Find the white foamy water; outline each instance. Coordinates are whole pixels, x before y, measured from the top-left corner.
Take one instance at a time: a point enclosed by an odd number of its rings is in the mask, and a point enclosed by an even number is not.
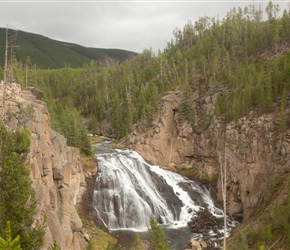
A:
[[[110,230],[128,229],[138,231],[147,231],[150,224],[150,218],[153,217],[161,224],[167,227],[185,227],[187,223],[197,212],[206,208],[217,218],[223,217],[223,211],[215,206],[209,192],[206,188],[191,180],[176,173],[162,169],[157,166],[148,164],[138,153],[132,150],[110,148],[104,145],[96,144],[98,153],[96,157],[98,164],[99,173],[96,182],[94,194],[94,207],[97,212],[99,217]]]

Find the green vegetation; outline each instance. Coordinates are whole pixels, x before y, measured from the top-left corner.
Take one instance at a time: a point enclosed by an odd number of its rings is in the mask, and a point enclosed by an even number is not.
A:
[[[182,96],[180,104],[180,108],[179,113],[180,111],[179,119],[180,117],[181,121],[187,121],[189,124],[194,125],[194,118],[195,114],[194,113],[194,109],[192,95],[192,90],[191,90],[189,85],[187,84],[182,92]]]
[[[16,69],[14,74],[20,83],[24,86],[26,82],[26,74],[28,79],[28,85],[36,86],[46,93],[46,98],[52,117],[53,127],[64,134],[72,128],[61,128],[64,119],[71,120],[75,117],[81,116],[89,119],[87,126],[92,132],[97,132],[100,123],[106,121],[110,128],[109,132],[118,139],[125,137],[132,130],[132,125],[137,123],[142,124],[141,129],[151,125],[160,99],[166,91],[178,89],[182,92],[182,99],[178,110],[180,121],[186,121],[191,124],[195,133],[199,133],[207,129],[213,118],[223,115],[227,122],[237,119],[253,110],[260,114],[278,111],[280,130],[287,128],[287,117],[285,113],[285,97],[290,89],[290,54],[287,50],[290,40],[290,12],[284,9],[282,17],[278,16],[278,6],[270,2],[265,10],[268,17],[267,21],[262,20],[263,10],[253,5],[243,8],[233,9],[222,19],[206,17],[202,17],[193,24],[189,20],[182,30],[178,28],[174,30],[174,37],[163,51],[155,55],[151,49],[146,49],[141,53],[130,59],[112,68],[104,68],[93,60],[76,69],[68,65],[62,69],[48,70],[35,70],[30,67],[27,73],[20,67]],[[214,114],[208,112],[200,97],[217,94],[216,106]],[[68,110],[75,113],[66,118],[61,118]],[[198,93],[197,99],[193,100],[193,92]],[[26,64],[35,63],[31,57],[31,62]],[[71,142],[77,138],[70,138]]]
[[[103,250],[107,248],[109,245],[109,247],[114,246],[116,245],[118,240],[111,235],[103,231],[97,227],[96,226],[93,221],[88,220],[90,219],[84,218],[88,215],[83,214],[79,210],[79,214],[83,223],[83,228],[90,233],[90,237],[88,245],[86,249],[87,250]]]
[[[151,218],[150,222],[150,226],[148,230],[148,241],[150,246],[149,249],[147,245],[141,241],[139,233],[137,233],[134,241],[130,247],[130,250],[141,250],[145,249],[156,250],[169,250],[169,245],[167,241],[165,241],[164,231],[154,218]],[[108,234],[95,227],[92,222],[85,221],[85,227],[95,236],[90,239],[87,250],[104,250],[102,249],[109,250],[122,250],[123,248],[121,245],[117,244],[117,240]]]
[[[161,227],[153,217],[150,220],[150,228],[148,229],[149,237],[150,249],[153,250],[168,250],[169,248],[167,240],[166,242],[165,239],[164,232]]]
[[[142,250],[142,243],[140,237],[141,236],[137,233],[133,244],[130,248],[130,250]]]
[[[57,102],[53,100],[47,102],[49,105],[49,109],[51,116],[51,124],[52,128],[64,135],[67,140],[68,145],[79,148],[81,152],[88,156],[91,154],[91,147],[90,143],[80,112],[72,106],[70,108],[67,106],[63,107]]]
[[[6,222],[10,221],[12,230],[11,237],[14,238],[19,235],[22,249],[37,249],[42,245],[43,241],[44,231],[41,226],[37,227],[32,227],[34,216],[36,212],[36,207],[35,192],[31,185],[31,181],[29,177],[29,169],[23,164],[29,151],[30,141],[30,134],[28,130],[9,132],[5,126],[1,125],[0,128],[0,235],[3,235]]]
[[[281,243],[288,249],[290,248],[290,194],[288,191],[290,188],[290,178],[288,178],[288,185],[283,192],[287,192],[286,198],[282,204],[276,204],[272,210],[272,212],[269,218],[269,214],[263,214],[263,224],[259,228],[259,230],[255,231],[251,231],[247,234],[248,238],[249,245],[254,247],[258,245],[266,246],[266,248],[270,247],[277,239],[281,241],[277,243],[278,247]],[[273,195],[277,195],[277,193],[281,194],[281,189],[276,191]]]
[[[118,245],[116,246],[111,243],[110,241],[105,249],[106,250],[122,250],[123,249],[122,246]]]
[[[183,169],[179,168],[175,171],[179,174],[190,178],[190,177],[195,176],[195,175],[198,171],[197,166],[193,165],[195,166],[193,166],[189,168],[185,168]]]
[[[58,245],[56,241],[54,241],[54,242],[51,246],[49,250],[61,250],[61,249]]]
[[[18,47],[18,49],[14,51],[17,61],[20,62],[20,66],[25,68],[27,57],[29,57],[35,68],[50,69],[60,68],[66,65],[75,68],[82,67],[84,63],[88,63],[92,60],[94,60],[105,66],[106,64],[106,58],[110,58],[110,59],[120,63],[136,55],[136,53],[129,51],[118,49],[89,48],[75,44],[53,40],[44,36],[17,30],[9,30],[9,37],[16,37],[13,39],[13,45]],[[4,67],[6,28],[0,28],[0,65]]]
[[[234,246],[231,248],[234,250],[249,250],[249,249],[246,238],[245,237],[241,231],[239,229],[238,235],[235,242]]]
[[[6,233],[6,240],[4,240],[1,236],[0,239],[0,250],[21,250],[19,239],[20,238],[19,235],[15,237],[16,238],[12,240],[11,232],[10,221],[7,221],[6,226],[5,235]]]
[[[33,67],[34,64],[43,65],[26,45],[21,45],[27,53],[20,58],[16,56],[17,60],[22,62],[18,68],[14,68],[14,75],[23,87],[27,85],[37,87],[45,92],[45,97],[50,113],[52,127],[64,135],[70,145],[79,147],[84,154],[90,155],[89,143],[83,123],[83,117],[87,120],[86,126],[92,133],[97,133],[101,124],[107,124],[107,132],[118,139],[126,137],[131,131],[134,124],[138,124],[141,131],[151,126],[161,97],[169,90],[178,90],[182,93],[179,107],[175,111],[179,116],[181,122],[186,122],[192,126],[194,133],[199,133],[207,129],[213,119],[219,117],[229,122],[249,114],[250,110],[259,115],[272,112],[277,116],[277,133],[284,131],[289,127],[287,108],[287,97],[290,90],[290,53],[288,49],[290,44],[290,10],[280,11],[278,5],[269,2],[264,11],[255,5],[230,10],[224,18],[202,17],[193,24],[190,20],[182,29],[176,28],[173,33],[173,37],[163,52],[159,51],[156,56],[150,48],[128,60],[111,68],[105,68],[94,58],[90,58],[77,68],[73,64],[69,63],[71,52],[66,57],[59,49],[65,47],[63,43],[54,44],[56,54],[63,59],[60,64],[52,66],[42,66],[53,68],[65,66],[57,69],[43,70]],[[258,230],[240,235],[239,242],[246,248],[258,249],[264,246],[270,246],[279,236],[289,249],[289,196],[282,205],[275,208],[271,219]],[[152,234],[151,244],[153,249],[166,249],[167,245],[160,242],[152,236],[163,238],[156,224],[152,221],[151,232],[157,230],[158,234]],[[204,97],[216,97],[214,112],[207,110]],[[42,49],[46,55],[37,54],[39,58],[46,58],[50,53],[47,48],[51,47],[47,41]],[[83,51],[81,47],[67,45],[66,50]],[[249,148],[242,147],[239,154],[245,154]],[[34,44],[41,44],[42,37],[37,37]],[[107,240],[102,248],[110,247]],[[263,15],[267,16],[267,20],[262,20]],[[81,56],[88,56],[87,51]],[[0,77],[4,71],[0,69]],[[188,174],[194,171],[192,168]]]
[[[89,250],[119,250],[120,248],[121,247],[115,244],[117,244],[117,240],[105,233],[99,229],[97,229],[98,233],[102,234],[95,237],[94,237],[90,240],[88,245],[86,249]],[[105,238],[101,238],[104,236],[105,236]]]
[[[252,215],[251,222],[248,226],[244,224],[243,227],[236,229],[238,230],[232,238],[228,245],[229,249],[239,250],[242,249],[270,249],[271,245],[275,249],[290,249],[290,192],[289,194],[290,186],[290,177],[289,176],[279,180],[279,188],[276,187],[276,184],[273,185],[272,189],[264,201],[256,208],[256,212]],[[284,200],[280,198],[284,196]]]

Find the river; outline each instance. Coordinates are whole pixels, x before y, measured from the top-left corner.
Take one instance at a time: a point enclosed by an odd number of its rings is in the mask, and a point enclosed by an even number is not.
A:
[[[166,238],[170,243],[170,250],[178,250],[185,249],[188,243],[191,238],[199,239],[203,239],[204,235],[196,234],[192,234],[187,224],[189,220],[199,212],[206,208],[211,214],[217,218],[223,218],[223,211],[215,206],[208,190],[202,185],[178,174],[148,163],[135,151],[128,149],[123,149],[111,147],[109,142],[102,142],[94,145],[97,152],[96,157],[98,164],[98,173],[95,185],[93,201],[93,206],[96,211],[99,218],[110,232],[120,236],[122,246],[129,250],[130,243],[134,241],[137,231],[142,239],[146,239],[146,233],[150,224],[150,218],[154,217],[158,223],[162,226],[165,232]],[[210,237],[215,238],[215,234],[211,232]]]

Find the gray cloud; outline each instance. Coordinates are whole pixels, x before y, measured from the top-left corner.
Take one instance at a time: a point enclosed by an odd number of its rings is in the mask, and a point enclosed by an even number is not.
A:
[[[167,41],[171,41],[173,30],[177,27],[182,29],[189,19],[193,23],[201,17],[206,15],[210,17],[217,17],[218,14],[221,19],[233,6],[245,8],[243,7],[250,4],[257,4],[261,3],[257,1],[183,1],[105,1],[61,1],[50,2],[30,1],[0,2],[1,13],[0,16],[0,27],[6,27],[6,25],[12,28],[43,35],[53,39],[80,44],[87,47],[104,48],[116,48],[129,50],[141,53],[143,49],[152,47],[155,51],[164,49]],[[271,1],[278,2],[282,8],[287,8],[287,1]],[[268,2],[261,2],[264,8],[265,8]]]

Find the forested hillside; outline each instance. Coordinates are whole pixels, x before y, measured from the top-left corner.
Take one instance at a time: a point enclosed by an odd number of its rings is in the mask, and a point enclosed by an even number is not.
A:
[[[26,32],[18,30],[12,30],[8,29],[8,36],[10,47],[9,53],[12,53],[23,68],[26,63],[33,64],[35,68],[48,69],[61,68],[68,64],[71,68],[83,67],[84,63],[88,63],[93,60],[104,66],[111,66],[117,63],[120,63],[136,55],[136,53],[129,51],[118,49],[89,48],[75,44],[66,42],[56,41],[41,35]],[[6,30],[6,28],[0,28],[0,64],[3,69],[4,63]]]
[[[177,87],[183,91],[183,99],[180,109],[182,116],[190,121],[196,132],[204,130],[210,122],[212,117],[204,113],[195,118],[191,104],[191,91],[197,91],[204,94],[208,91],[219,93],[215,113],[216,117],[224,113],[228,122],[246,114],[253,108],[260,113],[273,111],[276,106],[281,111],[280,120],[281,128],[285,127],[286,123],[284,111],[289,88],[290,60],[289,46],[290,38],[290,20],[289,11],[279,10],[279,6],[270,2],[264,11],[254,5],[243,8],[233,9],[221,20],[214,17],[202,17],[194,23],[190,21],[181,29],[176,28],[173,32],[174,36],[168,44],[164,51],[155,55],[150,49],[145,49],[142,53],[127,61],[113,68],[107,69],[100,67],[94,60],[86,64],[83,68],[75,69],[68,67],[56,70],[41,70],[28,72],[28,84],[40,87],[45,92],[50,107],[56,110],[67,107],[71,110],[76,107],[83,117],[90,118],[90,129],[94,132],[101,121],[106,120],[112,125],[111,134],[118,138],[124,137],[131,129],[132,124],[142,121],[149,125],[160,97],[167,91]],[[25,72],[18,70],[17,79],[24,84],[25,80]],[[263,15],[268,17],[266,21],[261,20]]]
[[[20,67],[14,69],[14,74],[23,87],[27,85],[35,86],[44,91],[46,100],[50,111],[52,126],[66,136],[70,145],[78,146],[88,153],[88,145],[85,139],[85,131],[82,125],[82,118],[86,118],[88,128],[90,132],[96,133],[100,131],[100,126],[106,126],[105,135],[113,136],[118,139],[126,137],[130,132],[133,125],[137,123],[144,129],[151,126],[160,99],[167,91],[178,89],[182,91],[182,100],[179,107],[180,119],[186,120],[197,135],[206,130],[214,118],[223,117],[227,123],[253,112],[257,115],[268,113],[276,113],[279,132],[289,128],[289,119],[286,112],[290,87],[290,10],[281,10],[278,5],[269,2],[265,10],[255,5],[230,10],[224,18],[210,17],[205,16],[193,23],[189,21],[182,29],[176,28],[173,32],[173,37],[164,50],[155,55],[150,49],[146,49],[140,54],[112,68],[104,68],[94,60],[89,61],[77,69],[68,64],[64,68],[49,70],[35,70],[30,63],[27,72]],[[254,250],[266,242],[270,246],[277,237],[284,236],[283,245],[290,248],[289,221],[289,194],[282,205],[273,209],[272,219],[276,222],[270,223],[259,231],[247,234],[247,242]],[[217,99],[214,114],[208,113],[201,102],[198,108],[192,106],[194,92],[200,96],[216,94]],[[290,190],[288,185],[284,190]],[[245,238],[241,237],[243,243]]]

